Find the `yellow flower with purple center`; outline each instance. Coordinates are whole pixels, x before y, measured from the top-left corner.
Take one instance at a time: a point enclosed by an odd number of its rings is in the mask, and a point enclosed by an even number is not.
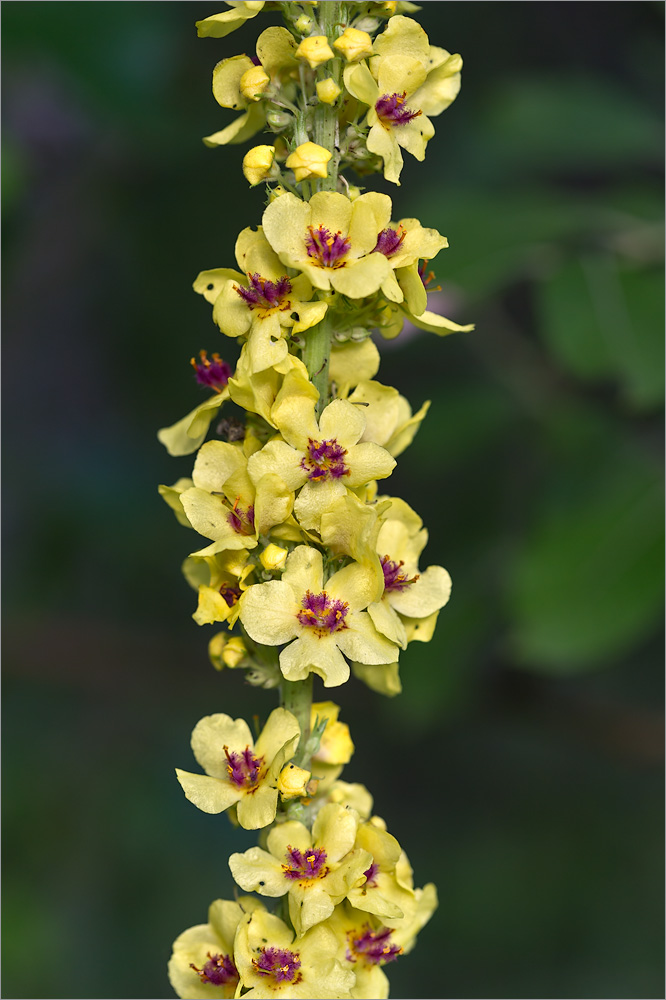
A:
[[[277,365],[286,359],[288,352],[287,336],[307,330],[321,321],[328,306],[324,301],[312,301],[312,285],[305,275],[288,276],[284,266],[260,230],[256,232],[247,227],[238,237],[235,250],[237,262],[242,271],[220,268],[201,272],[194,283],[193,289],[213,304],[213,318],[224,335],[235,338],[247,338],[242,357],[249,375]]]
[[[240,978],[240,988],[247,990],[243,995],[248,1000],[293,1000],[306,1000],[318,996],[351,1000],[355,979],[354,974],[338,956],[339,949],[336,935],[330,927],[319,924],[297,939],[291,929],[275,915],[266,912],[262,909],[257,909],[240,923],[236,937],[234,951]]]
[[[354,971],[356,983],[353,993],[354,998],[372,997],[378,1000],[386,1000],[389,995],[389,983],[383,967],[397,960],[404,950],[395,938],[395,932],[378,919],[345,903],[338,907],[326,925],[334,931],[339,943],[339,956],[347,968]]]
[[[375,480],[386,478],[395,466],[395,461],[386,450],[372,442],[360,442],[366,425],[362,409],[344,400],[334,400],[324,408],[318,422],[315,416],[315,405],[319,394],[312,384],[295,371],[287,376],[271,410],[271,422],[281,432],[282,440],[271,440],[248,460],[248,473],[256,483],[267,474],[279,475],[289,489],[299,491],[294,504],[294,514],[305,529],[318,529],[322,514],[349,489],[355,489]]]
[[[259,536],[289,518],[293,504],[293,494],[280,477],[271,472],[254,482],[248,475],[247,467],[248,461],[242,445],[212,440],[205,443],[198,452],[192,475],[193,486],[180,494],[180,502],[191,527],[213,543],[192,554],[200,557],[211,556],[224,551],[256,548]]]
[[[240,599],[240,618],[250,638],[265,645],[285,645],[279,656],[280,668],[285,678],[292,681],[305,679],[311,672],[321,676],[326,687],[338,686],[348,680],[349,668],[346,658],[371,663],[389,663],[397,659],[398,651],[394,644],[378,633],[365,609],[378,598],[377,579],[372,570],[358,563],[351,563],[335,573],[324,582],[322,554],[312,546],[299,545],[290,553],[281,579],[249,587]]]
[[[364,872],[373,861],[368,852],[354,847],[358,824],[358,814],[337,804],[327,804],[320,809],[310,832],[307,827],[297,821],[288,821],[273,828],[268,834],[267,849],[251,848],[242,854],[232,854],[229,863],[232,875],[241,888],[275,898],[288,894],[290,919],[299,937],[332,914],[335,906],[346,898],[351,889],[365,881]]]
[[[188,800],[204,812],[215,814],[236,805],[239,824],[246,829],[257,829],[269,825],[275,818],[278,796],[278,781],[281,768],[294,756],[300,736],[300,730],[296,718],[282,707],[271,713],[255,744],[246,722],[220,713],[202,718],[193,731],[191,744],[194,756],[206,773],[202,775],[176,769],[176,774]]]
[[[177,996],[189,1000],[206,1000],[210,998],[229,1000],[235,996],[240,977],[234,961],[234,938],[239,925],[249,913],[264,908],[261,902],[251,897],[241,897],[238,901],[216,900],[210,905],[207,923],[193,926],[185,931],[175,940],[168,968],[169,981]]]
[[[288,192],[267,206],[261,222],[265,236],[283,263],[306,274],[313,286],[324,291],[332,289],[352,298],[363,298],[377,291],[389,273],[390,265],[384,254],[375,251],[378,233],[374,225],[373,212],[366,194],[352,201],[344,195],[334,192],[318,192],[306,203]],[[390,215],[390,198],[380,195],[388,202]]]
[[[434,126],[427,116],[440,114],[453,100],[459,91],[462,61],[458,55],[451,55],[445,50],[430,46],[426,32],[412,19],[398,15],[392,18],[386,29],[373,43],[373,54],[368,63],[347,66],[343,75],[349,93],[368,106],[367,122],[370,128],[367,141],[367,149],[383,158],[385,179],[398,184],[403,163],[401,148],[407,150],[418,160],[424,160],[427,142],[434,134]]]
[[[360,825],[355,843],[356,847],[368,851],[372,857],[372,863],[365,872],[366,880],[364,884],[353,889],[348,896],[350,904],[358,909],[379,917],[390,927],[398,927],[405,914],[413,907],[413,891],[400,884],[397,875],[397,867],[401,857],[402,850],[397,840],[373,820]]]

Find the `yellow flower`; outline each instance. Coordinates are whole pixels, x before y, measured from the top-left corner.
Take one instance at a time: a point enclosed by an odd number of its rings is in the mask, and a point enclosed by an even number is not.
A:
[[[281,579],[250,587],[241,598],[240,616],[247,633],[257,642],[267,645],[287,644],[280,654],[280,668],[287,681],[303,680],[312,672],[322,677],[326,687],[338,686],[348,680],[349,668],[345,658],[371,663],[392,662],[399,656],[396,647],[377,632],[365,610],[377,594],[375,574],[358,563],[351,563],[335,573],[324,583],[322,554],[312,546],[300,545],[291,552]]]
[[[288,157],[286,161],[286,166],[293,169],[297,183],[315,177],[327,177],[327,164],[332,156],[331,152],[310,141],[298,146]]]
[[[239,924],[249,914],[264,909],[262,902],[251,897],[241,897],[238,901],[216,900],[211,904],[208,914],[208,923],[194,926],[185,931],[175,940],[168,968],[168,974],[171,985],[178,997],[190,1000],[210,1000],[215,997],[221,1000],[229,1000],[235,996],[239,980],[239,975],[234,960],[234,937]]]
[[[262,223],[265,236],[283,264],[301,271],[306,274],[314,287],[323,290],[333,289],[351,298],[363,298],[376,292],[388,276],[391,266],[386,256],[375,249],[379,233],[375,226],[375,208],[370,205],[367,195],[362,195],[353,202],[344,195],[334,192],[317,192],[307,203],[288,193],[269,204],[264,213]],[[387,195],[375,195],[386,202],[389,218],[392,204]]]
[[[269,178],[272,172],[275,158],[275,147],[270,145],[258,145],[250,149],[245,155],[242,162],[242,168],[244,176],[252,186],[256,185]]]
[[[332,105],[337,99],[341,92],[341,89],[330,76],[328,78],[316,82],[316,89],[319,100],[323,103]]]
[[[246,721],[220,713],[200,719],[192,734],[192,750],[197,761],[207,774],[201,775],[176,769],[176,774],[188,800],[204,812],[216,814],[236,805],[239,824],[246,829],[257,829],[270,825],[275,818],[278,794],[278,777],[283,765],[294,756],[300,736],[300,730],[296,718],[282,707],[271,713],[255,744]]]
[[[306,275],[287,276],[287,270],[260,230],[256,232],[249,227],[241,232],[236,243],[236,259],[241,272],[223,267],[201,272],[192,286],[213,305],[213,319],[225,335],[235,338],[248,337],[239,365],[252,374],[280,364],[288,357],[288,345],[284,335],[300,333],[319,323],[328,309],[324,301],[312,301],[312,285]],[[272,204],[277,205],[285,199],[294,196],[286,194]]]
[[[371,37],[367,32],[350,27],[347,27],[339,38],[333,43],[333,47],[339,50],[344,56],[347,62],[352,62],[366,57],[372,55],[373,50]]]
[[[335,500],[346,495],[348,489],[355,489],[373,480],[386,478],[395,466],[395,460],[381,447],[371,442],[359,443],[366,425],[362,409],[344,400],[334,400],[323,410],[318,422],[315,417],[315,404],[318,393],[312,384],[294,372],[287,376],[271,412],[271,422],[279,429],[283,440],[273,439],[251,457],[248,464],[249,474],[257,484],[265,474],[278,475],[291,490],[299,491],[293,510],[300,524],[307,529],[317,529],[323,514]]]
[[[295,53],[296,57],[306,60],[313,70],[330,59],[334,58],[335,54],[329,46],[327,37],[324,34],[319,36],[311,36],[303,39],[297,48]]]
[[[371,821],[359,825],[355,846],[368,851],[372,858],[372,863],[365,872],[366,880],[362,885],[354,888],[348,895],[349,903],[358,909],[379,916],[387,926],[395,927],[399,926],[406,913],[414,907],[414,892],[399,883],[397,869],[403,851],[397,839]]]
[[[234,946],[235,959],[240,977],[240,987],[249,991],[242,995],[249,1000],[296,1000],[305,1000],[318,996],[336,997],[340,1000],[352,1000],[351,990],[355,982],[354,974],[337,959],[338,939],[332,929],[320,924],[295,940],[292,930],[276,916],[258,908],[239,924]]]
[[[341,902],[356,885],[364,882],[364,872],[372,862],[371,856],[366,850],[354,848],[359,819],[354,812],[336,804],[327,804],[321,808],[310,831],[300,822],[288,821],[273,828],[267,838],[267,851],[254,846],[242,854],[232,854],[228,862],[233,878],[245,890],[276,898],[288,894],[290,919],[299,937],[331,915],[336,905]]]

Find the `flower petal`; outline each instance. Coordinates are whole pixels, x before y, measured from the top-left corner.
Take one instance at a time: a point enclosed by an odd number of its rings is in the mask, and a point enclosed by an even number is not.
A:
[[[191,773],[176,768],[176,774],[187,799],[204,812],[211,814],[220,813],[239,801],[242,796],[242,792],[234,787],[227,781],[220,779]]]
[[[249,587],[240,599],[240,618],[250,637],[261,644],[270,645],[279,645],[288,642],[298,634],[300,627],[296,616],[298,609],[292,588],[282,581],[275,580]]]
[[[253,847],[243,853],[233,853],[229,859],[229,868],[234,879],[245,891],[258,893],[275,898],[283,895],[288,891],[289,883],[285,880],[280,863],[269,853],[257,847]]]
[[[350,659],[364,663],[378,664],[395,662],[398,658],[399,650],[393,643],[377,632],[367,612],[361,611],[349,615],[345,622],[350,626],[345,630],[336,634],[337,644],[344,655]]]

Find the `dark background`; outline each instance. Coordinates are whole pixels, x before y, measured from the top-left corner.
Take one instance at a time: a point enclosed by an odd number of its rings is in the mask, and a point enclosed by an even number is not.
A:
[[[460,322],[476,321],[476,333],[447,338],[404,335],[386,348],[379,379],[398,386],[415,407],[432,398],[430,415],[389,484],[422,514],[431,534],[424,561],[447,566],[455,586],[431,645],[415,643],[404,656],[402,697],[385,700],[354,681],[335,692],[358,747],[344,777],[365,782],[414,864],[417,883],[437,882],[441,905],[413,953],[390,969],[393,997],[663,998],[662,959],[662,303],[662,3],[430,2],[419,16],[434,42],[464,55],[463,88],[456,103],[440,117],[423,166],[408,158],[401,187],[392,189],[396,218],[414,215],[448,235],[451,247],[436,260],[442,311]],[[200,138],[232,120],[210,95],[210,74],[217,59],[246,50],[275,17],[262,14],[225,40],[197,40],[192,23],[219,8],[191,3],[8,2],[3,4],[4,410],[4,854],[4,996],[22,998],[153,998],[171,995],[164,970],[174,936],[205,918],[209,902],[234,890],[225,858],[255,840],[185,802],[172,767],[193,768],[188,735],[199,717],[218,710],[245,717],[274,708],[275,693],[248,690],[238,674],[217,675],[206,661],[210,629],[192,623],[195,600],[178,569],[192,542],[158,497],[156,485],[189,474],[191,459],[171,460],[155,439],[156,428],[178,419],[201,398],[187,362],[200,347],[236,355],[189,286],[199,269],[230,265],[237,231],[260,220],[263,193],[248,190],[239,168],[246,146],[207,151]]]

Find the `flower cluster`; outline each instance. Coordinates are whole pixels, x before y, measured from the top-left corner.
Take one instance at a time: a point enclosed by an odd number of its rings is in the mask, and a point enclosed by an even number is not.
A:
[[[222,37],[269,9],[281,9],[286,25],[262,30],[253,53],[224,58],[213,70],[213,93],[219,105],[241,114],[205,141],[210,147],[243,141],[264,130],[275,140],[249,149],[242,169],[251,186],[266,182],[267,202],[260,225],[242,230],[235,243],[235,267],[213,267],[198,274],[193,289],[210,304],[215,327],[240,348],[235,364],[202,350],[192,361],[196,380],[209,394],[189,414],[157,435],[172,456],[195,455],[190,474],[159,490],[181,524],[195,531],[182,571],[198,597],[193,617],[199,625],[224,625],[209,641],[210,660],[216,669],[243,669],[250,685],[280,689],[281,701],[254,738],[246,722],[218,711],[199,720],[192,734],[192,751],[201,771],[176,770],[186,798],[205,813],[223,813],[245,830],[262,830],[261,843],[229,858],[230,874],[246,896],[212,903],[207,923],[190,928],[176,940],[168,971],[173,988],[181,998],[233,997],[387,997],[389,984],[383,968],[409,951],[437,904],[435,887],[414,888],[411,867],[400,845],[373,810],[368,789],[339,779],[355,748],[334,701],[312,702],[313,677],[326,688],[340,687],[353,676],[387,697],[400,693],[399,657],[412,640],[429,641],[452,584],[442,566],[418,567],[428,537],[419,515],[401,498],[378,492],[426,416],[428,401],[415,412],[398,390],[377,380],[379,353],[371,334],[396,337],[405,321],[440,334],[469,329],[428,310],[426,266],[449,242],[414,218],[395,219],[390,197],[353,186],[342,171],[379,172],[398,185],[404,149],[421,161],[434,131],[431,120],[454,100],[460,87],[461,58],[433,45],[412,17],[413,3],[255,3],[247,1],[197,23],[200,36]]]

